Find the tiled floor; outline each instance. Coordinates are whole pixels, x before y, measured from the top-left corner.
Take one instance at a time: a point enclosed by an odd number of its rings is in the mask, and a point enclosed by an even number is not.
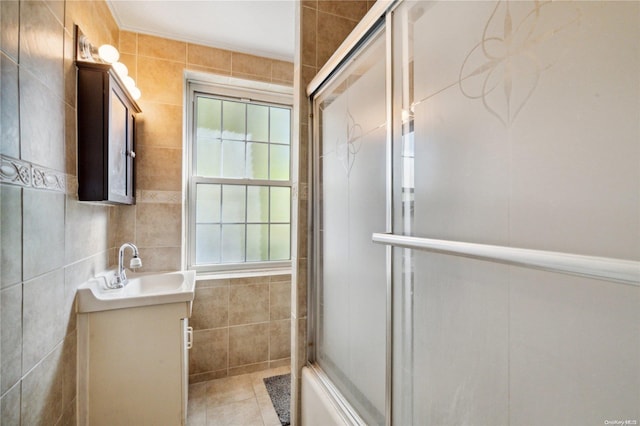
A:
[[[264,384],[263,378],[290,373],[290,366],[277,368],[243,375],[224,378],[190,385],[189,390],[188,413],[187,426],[281,426]]]

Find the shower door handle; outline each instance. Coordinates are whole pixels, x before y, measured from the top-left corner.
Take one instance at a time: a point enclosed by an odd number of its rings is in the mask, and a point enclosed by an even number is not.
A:
[[[640,286],[640,262],[618,259],[548,251],[482,244],[467,242],[434,239],[383,233],[374,233],[371,240],[375,243],[464,257],[523,267],[548,271]]]

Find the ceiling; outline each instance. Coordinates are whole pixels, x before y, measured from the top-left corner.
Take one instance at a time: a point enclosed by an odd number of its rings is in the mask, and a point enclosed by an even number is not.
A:
[[[150,0],[106,0],[120,29],[188,42],[288,61],[294,61],[295,0]]]

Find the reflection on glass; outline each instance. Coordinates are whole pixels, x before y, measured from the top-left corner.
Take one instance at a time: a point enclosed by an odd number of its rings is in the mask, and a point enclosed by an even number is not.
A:
[[[238,140],[245,140],[245,104],[237,102],[224,101],[223,104],[222,118],[223,128],[223,133],[222,137],[225,139]]]
[[[252,141],[269,142],[269,107],[261,105],[251,105],[247,105],[247,140]]]
[[[212,184],[198,184],[196,191],[196,222],[199,223],[206,223],[204,222],[213,223],[220,222],[220,194],[221,190],[220,185]]]
[[[290,110],[288,109],[271,107],[270,110],[271,113],[270,118],[270,142],[275,143],[290,144]]]
[[[235,224],[231,225],[222,225],[222,262],[226,263],[241,262],[245,261],[245,225],[238,225]]]
[[[289,173],[290,169],[289,158],[289,146],[277,145],[270,145],[270,178],[273,180],[289,180]]]
[[[220,261],[220,225],[198,224],[196,226],[196,264],[219,263]]]
[[[246,165],[247,177],[251,179],[268,179],[268,145],[263,143],[247,143],[247,152]]]
[[[290,222],[290,212],[291,208],[290,203],[290,188],[286,187],[271,187],[271,211],[270,222]]]
[[[268,244],[269,238],[269,228],[267,224],[247,224],[247,248],[246,261],[264,261],[269,260]]]
[[[245,186],[237,185],[222,185],[222,222],[227,223],[239,223],[245,221]]]
[[[290,225],[285,225],[277,224],[275,225],[270,225],[270,260],[286,260],[290,259]]]
[[[247,222],[252,223],[261,222],[266,223],[269,219],[269,188],[266,186],[247,186]]]

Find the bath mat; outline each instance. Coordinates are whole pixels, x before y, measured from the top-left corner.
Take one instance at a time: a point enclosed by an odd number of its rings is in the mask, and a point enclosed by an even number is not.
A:
[[[284,374],[263,379],[271,400],[282,426],[286,426],[290,425],[290,390],[291,374]]]

